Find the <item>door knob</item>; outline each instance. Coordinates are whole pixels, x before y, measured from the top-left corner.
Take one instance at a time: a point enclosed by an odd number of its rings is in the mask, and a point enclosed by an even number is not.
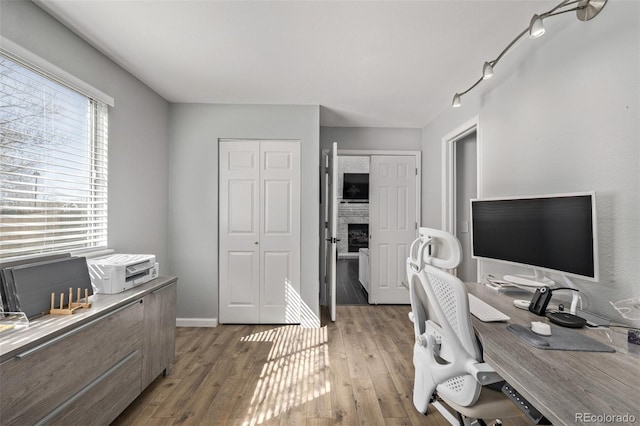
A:
[[[253,243],[255,244],[253,245],[257,245],[260,243],[257,241]]]

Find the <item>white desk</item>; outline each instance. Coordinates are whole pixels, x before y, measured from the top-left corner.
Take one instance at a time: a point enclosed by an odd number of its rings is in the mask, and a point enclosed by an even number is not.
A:
[[[640,346],[626,343],[627,329],[580,329],[575,332],[583,333],[616,349],[615,353],[542,350],[531,346],[506,328],[508,323],[484,323],[472,316],[472,322],[483,344],[484,360],[555,425],[574,425],[582,423],[575,417],[581,413],[589,413],[595,416],[603,415],[620,416],[627,414],[635,416],[636,422],[640,422]],[[468,291],[511,317],[509,322],[529,326],[531,321],[543,321],[548,323],[547,319],[513,306],[513,298],[477,283],[466,283]]]

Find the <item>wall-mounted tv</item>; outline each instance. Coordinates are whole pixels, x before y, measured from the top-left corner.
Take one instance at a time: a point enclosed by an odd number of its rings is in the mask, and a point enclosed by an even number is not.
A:
[[[343,200],[369,200],[369,173],[344,173],[343,186]]]

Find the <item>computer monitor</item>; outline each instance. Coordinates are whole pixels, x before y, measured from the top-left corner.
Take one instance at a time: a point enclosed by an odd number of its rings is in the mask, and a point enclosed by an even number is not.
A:
[[[538,270],[553,272],[567,276],[593,281],[598,281],[598,259],[595,196],[595,192],[537,196],[482,199],[471,199],[472,258],[494,261],[533,268],[537,277],[544,275]]]

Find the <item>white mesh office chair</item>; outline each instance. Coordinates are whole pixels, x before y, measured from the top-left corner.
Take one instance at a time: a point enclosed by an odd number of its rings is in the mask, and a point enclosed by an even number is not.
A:
[[[481,349],[471,324],[467,292],[462,282],[455,276],[441,269],[455,269],[461,261],[461,245],[453,235],[436,229],[420,228],[420,237],[412,243],[406,267],[410,290],[412,317],[416,339],[413,358],[415,370],[413,402],[417,410],[425,414],[430,401],[453,424],[470,424],[477,418],[482,425],[485,419],[499,419],[523,415],[502,392],[483,386],[501,382],[502,378],[488,365],[483,362]],[[437,396],[458,413],[458,420],[439,404]]]

